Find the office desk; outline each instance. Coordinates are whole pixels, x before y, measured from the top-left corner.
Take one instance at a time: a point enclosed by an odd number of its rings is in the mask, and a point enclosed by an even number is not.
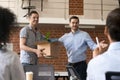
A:
[[[58,71],[56,71],[55,74],[55,80],[59,80],[59,78],[63,78],[63,80],[66,80],[64,79],[69,80],[68,73],[69,72],[63,71],[65,72],[60,71],[62,72]]]

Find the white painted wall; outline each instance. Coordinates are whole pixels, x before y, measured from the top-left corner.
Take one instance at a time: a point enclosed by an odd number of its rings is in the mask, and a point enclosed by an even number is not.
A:
[[[40,23],[56,23],[67,24],[68,22],[68,20],[71,15],[69,15],[69,11],[68,9],[69,7],[68,3],[69,5],[69,0],[43,0],[43,11],[41,11],[41,0],[31,0],[32,2],[31,4],[34,6],[36,6],[36,10],[40,13]],[[79,16],[77,15],[80,19],[82,25],[83,24],[105,24],[105,20],[108,13],[113,9],[118,7],[118,0],[103,0],[103,17],[101,14],[101,0],[84,0],[84,15]],[[22,0],[0,0],[0,6],[6,7],[12,9],[12,11],[16,14],[18,18],[18,22],[21,23],[26,23],[28,22],[26,18],[24,17],[23,17],[27,12],[27,10],[25,10],[21,9],[21,6]],[[23,6],[28,6],[28,0],[24,0],[24,2],[25,2]],[[100,19],[103,18],[103,20]]]

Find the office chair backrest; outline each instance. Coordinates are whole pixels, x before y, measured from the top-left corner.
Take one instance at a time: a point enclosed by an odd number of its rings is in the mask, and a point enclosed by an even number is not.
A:
[[[120,80],[120,72],[110,71],[109,71],[105,73],[105,76],[106,80]]]
[[[52,65],[48,64],[39,64],[37,65],[33,65],[25,66],[24,68],[25,72],[27,72],[32,71],[33,73],[33,80],[54,80],[55,79],[54,76],[54,67]]]
[[[69,78],[72,76],[73,76],[74,80],[81,80],[80,76],[79,75],[75,69],[74,68],[74,67],[67,65],[66,68],[68,72]]]

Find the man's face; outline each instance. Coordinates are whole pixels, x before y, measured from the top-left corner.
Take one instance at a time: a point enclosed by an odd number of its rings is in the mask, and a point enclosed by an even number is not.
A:
[[[79,23],[78,19],[71,19],[71,20],[69,24],[72,30],[77,30],[78,29]]]
[[[34,13],[29,17],[29,21],[32,26],[34,26],[38,24],[39,20],[39,15]]]

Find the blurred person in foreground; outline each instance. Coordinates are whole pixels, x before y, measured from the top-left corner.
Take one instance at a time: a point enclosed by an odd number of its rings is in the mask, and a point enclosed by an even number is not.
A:
[[[38,50],[40,49],[37,49],[37,47],[36,42],[43,41],[41,40],[46,40],[45,36],[40,33],[38,29],[39,15],[37,11],[31,11],[28,15],[29,23],[30,24],[24,27],[20,30],[20,60],[23,65],[23,67],[27,65],[34,65],[38,64],[38,58],[43,56],[43,55],[42,51],[45,49]]]
[[[7,50],[6,45],[6,44],[9,40],[9,36],[11,27],[15,26],[13,25],[15,21],[16,17],[10,10],[6,8],[0,7],[0,80],[25,80],[25,78],[23,68],[21,63],[20,62],[19,56],[15,52]]]
[[[106,35],[108,39],[110,44],[107,51],[103,53],[102,54],[102,50],[101,46],[100,46],[94,50],[93,54],[97,54],[98,56],[95,57],[89,62],[87,70],[87,80],[105,80],[105,73],[108,71],[113,71],[120,72],[120,57],[119,59],[120,55],[120,8],[117,8],[113,10],[108,14],[106,21],[106,25],[104,30],[104,34]]]

